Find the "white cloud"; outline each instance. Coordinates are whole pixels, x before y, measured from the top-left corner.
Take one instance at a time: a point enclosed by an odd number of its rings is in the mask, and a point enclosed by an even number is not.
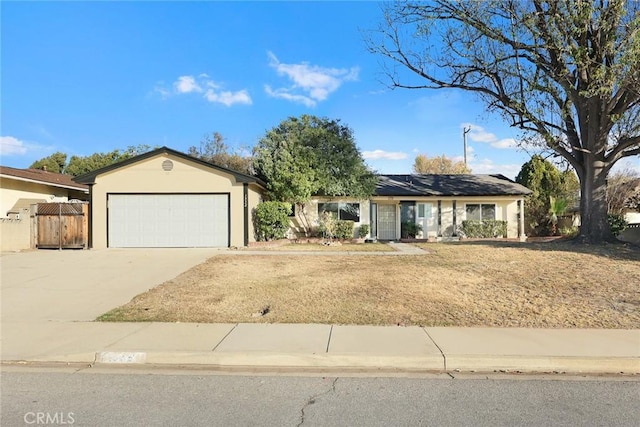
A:
[[[265,91],[269,96],[303,104],[308,107],[312,107],[316,105],[316,102],[312,99],[303,95],[299,95],[289,93],[287,89],[281,88],[274,90],[268,85],[265,85]]]
[[[407,158],[407,154],[403,152],[390,152],[382,150],[375,150],[373,151],[364,151],[362,154],[364,159],[373,160],[383,159],[390,160],[403,160]]]
[[[23,155],[27,153],[28,148],[24,142],[13,137],[9,136],[0,136],[0,155],[4,156],[19,155]]]
[[[185,93],[198,92],[198,93],[202,92],[202,88],[198,84],[193,76],[180,76],[176,82],[174,82],[174,87],[177,93]]]
[[[169,96],[188,94],[192,93],[201,94],[203,98],[212,103],[217,103],[222,104],[228,107],[237,104],[243,104],[252,105],[252,100],[247,90],[243,89],[238,91],[229,91],[221,90],[223,85],[211,80],[206,73],[202,73],[195,77],[191,75],[180,76],[173,84],[173,90],[168,89],[162,82],[158,83],[153,91],[157,93],[164,99],[171,97]]]
[[[161,98],[165,99],[171,96],[171,92],[164,87],[163,87],[161,82],[154,87],[153,92],[158,93],[161,97]]]
[[[236,92],[224,91],[217,94],[213,89],[209,89],[205,94],[205,98],[210,102],[215,102],[230,106],[234,104],[252,104],[252,101],[247,91],[243,90]]]
[[[265,90],[268,95],[274,97],[304,104],[309,107],[315,106],[319,102],[326,100],[330,94],[338,89],[344,82],[358,80],[359,67],[353,67],[349,69],[339,68],[327,68],[315,65],[311,65],[305,62],[298,64],[289,64],[281,63],[275,55],[271,52],[267,52],[269,59],[269,65],[276,70],[278,75],[287,77],[293,84],[289,87],[282,87],[274,90],[270,86],[266,85]]]
[[[472,169],[473,173],[480,174],[501,174],[509,178],[514,179],[519,172],[521,168],[521,164],[496,164],[493,160],[489,159],[484,159],[480,160],[471,160],[469,163],[469,167]]]
[[[460,126],[465,129],[470,129],[468,136],[469,140],[474,142],[487,143],[491,145],[492,147],[500,149],[506,149],[517,148],[517,144],[516,140],[512,138],[498,139],[495,134],[486,131],[483,127],[469,123],[464,123]]]

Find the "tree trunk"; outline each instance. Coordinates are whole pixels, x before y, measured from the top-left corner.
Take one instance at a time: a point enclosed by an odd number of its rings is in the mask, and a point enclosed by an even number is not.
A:
[[[606,242],[618,242],[611,232],[608,222],[608,208],[606,195],[607,181],[606,181],[608,169],[604,162],[588,159],[584,162],[582,174],[580,174],[580,183],[581,189],[580,208],[581,222],[580,231],[577,239],[584,243],[598,244]]]

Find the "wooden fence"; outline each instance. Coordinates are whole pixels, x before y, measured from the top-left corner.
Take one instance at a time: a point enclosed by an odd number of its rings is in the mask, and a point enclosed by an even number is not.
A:
[[[40,203],[36,205],[35,213],[32,217],[32,245],[36,248],[47,248],[64,249],[73,248],[78,249],[83,248],[87,248],[88,238],[88,204],[84,203]]]

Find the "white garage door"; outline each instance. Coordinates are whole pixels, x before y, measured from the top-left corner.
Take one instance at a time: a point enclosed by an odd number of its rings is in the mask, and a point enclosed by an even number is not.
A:
[[[109,194],[108,199],[108,247],[229,247],[229,196],[225,194]]]

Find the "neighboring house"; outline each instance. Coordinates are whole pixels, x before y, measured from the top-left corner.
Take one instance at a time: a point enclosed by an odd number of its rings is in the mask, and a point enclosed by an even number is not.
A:
[[[422,225],[422,231],[418,238],[444,239],[457,237],[459,228],[464,220],[500,220],[507,221],[507,237],[525,239],[524,220],[520,214],[523,210],[525,196],[531,193],[529,189],[501,175],[432,175],[381,175],[374,194],[369,200],[331,199],[315,197],[306,205],[304,217],[311,226],[319,225],[319,215],[324,211],[335,212],[339,219],[354,220],[356,231],[361,224],[370,224],[369,238],[382,240],[397,240],[403,236],[403,223],[412,222]]]
[[[13,250],[28,249],[31,245],[30,239],[31,235],[29,220],[30,206],[38,203],[65,202],[76,199],[84,201],[88,200],[88,186],[73,181],[71,176],[35,169],[22,169],[0,166],[0,218],[2,223],[1,236],[1,250]]]
[[[166,147],[163,147],[75,178],[77,182],[88,185],[90,189],[90,221],[89,246],[93,248],[120,247],[216,247],[245,246],[254,239],[252,212],[262,198],[264,185],[259,179],[206,162]]]

